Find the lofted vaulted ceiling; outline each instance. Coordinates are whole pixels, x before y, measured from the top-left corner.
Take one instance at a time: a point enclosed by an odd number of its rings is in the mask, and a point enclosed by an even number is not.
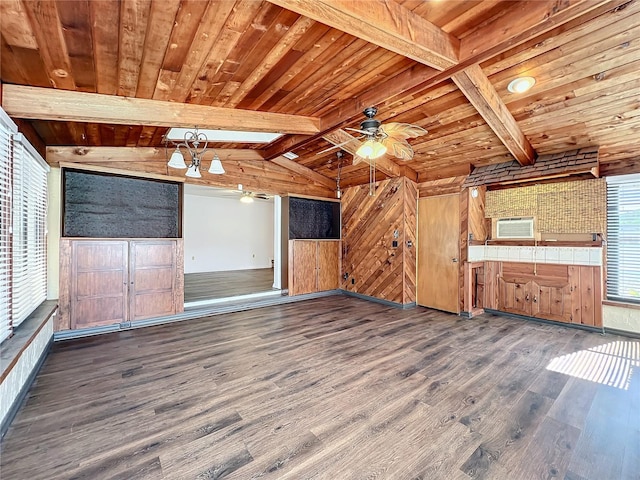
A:
[[[338,171],[335,150],[317,154],[346,138],[345,127],[358,127],[364,106],[378,106],[378,120],[413,123],[428,130],[428,134],[410,141],[416,153],[410,162],[386,156],[377,161],[378,179],[403,175],[420,182],[464,177],[475,167],[517,159],[523,165],[532,163],[538,155],[598,145],[603,173],[640,171],[640,76],[640,0],[507,1],[503,0],[270,0],[207,1],[179,0],[1,0],[0,4],[2,105],[32,141],[44,151],[50,164],[76,164],[87,168],[143,172],[146,176],[181,174],[167,167],[163,139],[169,126],[202,127],[281,131],[287,135],[269,145],[218,144],[227,174],[216,176],[203,172],[203,180],[188,181],[227,187],[240,183],[259,191],[332,196]],[[348,154],[341,171],[341,188],[369,182],[368,165],[353,165]],[[536,77],[534,89],[520,95],[507,92],[507,83],[521,74]],[[280,156],[289,150],[300,156],[293,161]],[[355,142],[343,148],[353,152]]]

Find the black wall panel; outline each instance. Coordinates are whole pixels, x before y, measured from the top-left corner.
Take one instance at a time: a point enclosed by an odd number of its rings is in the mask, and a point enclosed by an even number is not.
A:
[[[111,175],[65,170],[63,180],[63,236],[72,237],[111,238],[177,238],[180,234],[180,203],[181,189],[179,184]]]
[[[289,239],[339,239],[341,230],[340,227],[340,204],[336,202],[290,197],[289,200]]]

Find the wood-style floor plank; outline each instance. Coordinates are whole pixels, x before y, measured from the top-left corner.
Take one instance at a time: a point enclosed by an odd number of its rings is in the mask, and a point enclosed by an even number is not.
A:
[[[528,480],[533,479],[638,480],[640,431],[640,341],[490,315],[467,319],[423,308],[400,310],[346,296],[331,297],[70,341],[55,344],[16,419],[2,442],[1,479],[215,479],[436,479],[451,480],[488,479]]]
[[[273,291],[274,270],[270,268],[262,269],[239,270],[214,272],[192,273],[184,274],[184,301],[189,302],[225,298],[264,292]]]

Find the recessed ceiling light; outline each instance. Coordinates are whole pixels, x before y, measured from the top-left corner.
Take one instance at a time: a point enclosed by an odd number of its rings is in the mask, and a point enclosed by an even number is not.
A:
[[[523,93],[529,90],[536,82],[534,78],[528,76],[526,77],[520,77],[513,80],[508,84],[508,88],[509,92],[514,93]]]
[[[210,142],[252,143],[269,143],[283,135],[279,133],[223,130],[198,129],[198,131],[205,134]],[[180,128],[171,128],[166,136],[166,140],[180,141],[184,140],[185,133],[194,129]]]

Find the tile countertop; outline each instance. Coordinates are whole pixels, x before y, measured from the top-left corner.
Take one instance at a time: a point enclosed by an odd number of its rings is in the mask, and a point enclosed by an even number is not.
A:
[[[603,251],[602,247],[586,247],[522,246],[508,246],[481,245],[477,246],[469,246],[468,251],[468,262],[489,261],[506,261],[515,262],[560,264],[579,265],[602,266],[603,262]]]

